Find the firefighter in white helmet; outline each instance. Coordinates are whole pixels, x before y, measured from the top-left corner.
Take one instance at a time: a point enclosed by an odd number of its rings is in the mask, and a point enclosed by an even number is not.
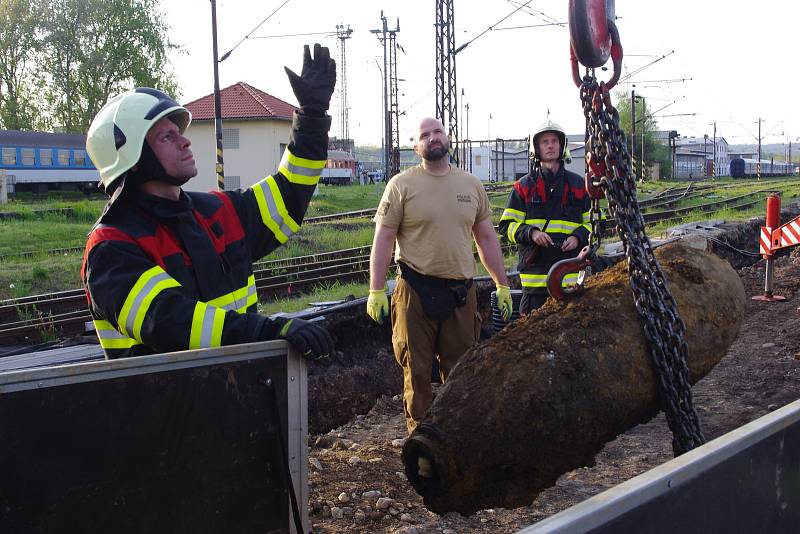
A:
[[[307,356],[324,357],[333,351],[332,339],[326,329],[301,319],[270,319],[256,313],[257,296],[252,263],[282,244],[299,228],[327,157],[328,131],[332,120],[326,114],[335,83],[336,67],[326,48],[315,45],[314,58],[306,45],[301,75],[286,70],[300,107],[294,115],[290,140],[277,171],[243,192],[233,191],[201,193],[185,192],[180,187],[198,173],[185,131],[192,119],[189,111],[163,92],[143,87],[115,96],[96,115],[87,134],[87,151],[101,174],[100,186],[109,196],[108,205],[88,236],[82,276],[99,340],[108,359],[283,338]]]
[[[518,245],[520,262],[518,267],[523,293],[520,305],[520,313],[524,315],[541,306],[547,299],[546,277],[549,269],[555,262],[576,256],[583,246],[587,245],[590,231],[589,218],[590,201],[584,187],[584,181],[582,177],[565,169],[564,161],[568,154],[566,134],[560,126],[548,119],[530,136],[530,172],[516,182],[511,192],[499,226],[499,233],[510,242]],[[564,277],[564,285],[577,283],[577,273]]]

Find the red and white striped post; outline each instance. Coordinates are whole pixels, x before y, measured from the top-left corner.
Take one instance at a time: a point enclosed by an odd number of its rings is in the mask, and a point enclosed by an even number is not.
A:
[[[764,295],[753,296],[752,300],[766,301],[770,302],[781,301],[785,301],[786,297],[775,295],[773,293],[773,284],[774,270],[773,259],[775,249],[781,247],[780,236],[780,195],[771,195],[767,198],[766,211],[766,226],[761,226],[759,245],[759,251],[763,256],[766,262],[765,283]]]

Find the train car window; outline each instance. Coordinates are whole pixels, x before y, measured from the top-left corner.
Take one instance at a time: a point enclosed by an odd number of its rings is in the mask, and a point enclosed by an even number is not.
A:
[[[76,165],[84,166],[85,162],[85,151],[81,150],[74,150],[74,160]]]
[[[224,180],[224,187],[226,191],[237,190],[241,188],[241,181],[240,176],[232,175],[234,176],[225,175]]]
[[[35,150],[32,148],[21,148],[22,161],[22,165],[35,165]]]
[[[47,166],[52,166],[52,149],[40,149],[39,152],[40,161],[40,165]]]
[[[239,128],[223,128],[223,145],[224,149],[239,149]]]
[[[63,166],[68,166],[69,164],[69,150],[61,149],[60,148],[57,152],[58,156],[58,165]]]
[[[2,147],[2,165],[16,165],[16,152],[15,148]]]

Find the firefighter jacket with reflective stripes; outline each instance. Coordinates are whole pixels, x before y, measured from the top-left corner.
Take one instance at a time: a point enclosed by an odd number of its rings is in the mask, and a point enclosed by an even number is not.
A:
[[[244,192],[232,191],[202,193],[182,192],[178,202],[137,192],[118,198],[93,227],[85,249],[82,277],[98,337],[108,359],[274,339],[278,329],[274,322],[256,313],[257,296],[252,263],[286,242],[299,228],[327,158],[329,117],[313,117],[296,113],[289,142],[276,173],[263,179]]]
[[[546,276],[551,266],[562,259],[575,257],[588,242],[590,230],[590,200],[584,189],[584,181],[579,175],[565,170],[563,166],[555,174],[546,169],[534,176],[527,174],[515,183],[500,221],[499,230],[502,237],[517,245],[520,260],[519,269],[522,288],[525,293],[546,294]],[[537,247],[531,239],[531,228],[547,232],[556,246],[548,247]],[[576,236],[580,245],[575,249],[566,253],[560,250],[561,244],[570,236]],[[564,277],[564,285],[577,283],[577,274],[571,274]]]

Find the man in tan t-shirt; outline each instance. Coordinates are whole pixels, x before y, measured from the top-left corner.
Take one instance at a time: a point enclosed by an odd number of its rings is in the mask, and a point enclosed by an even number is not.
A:
[[[434,356],[438,358],[441,377],[443,383],[461,355],[478,340],[480,321],[477,311],[476,290],[471,281],[476,272],[471,242],[474,238],[482,262],[496,283],[499,307],[505,316],[510,316],[512,304],[500,245],[492,223],[488,197],[478,178],[450,165],[448,156],[449,142],[442,123],[432,118],[425,118],[420,123],[414,149],[423,163],[395,176],[388,182],[375,217],[376,227],[370,262],[370,292],[367,309],[370,316],[380,324],[389,312],[385,287],[386,275],[394,242],[398,243],[395,256],[399,266],[397,284],[392,296],[392,339],[395,356],[404,373],[404,411],[410,435],[426,412],[432,400],[431,371]]]

